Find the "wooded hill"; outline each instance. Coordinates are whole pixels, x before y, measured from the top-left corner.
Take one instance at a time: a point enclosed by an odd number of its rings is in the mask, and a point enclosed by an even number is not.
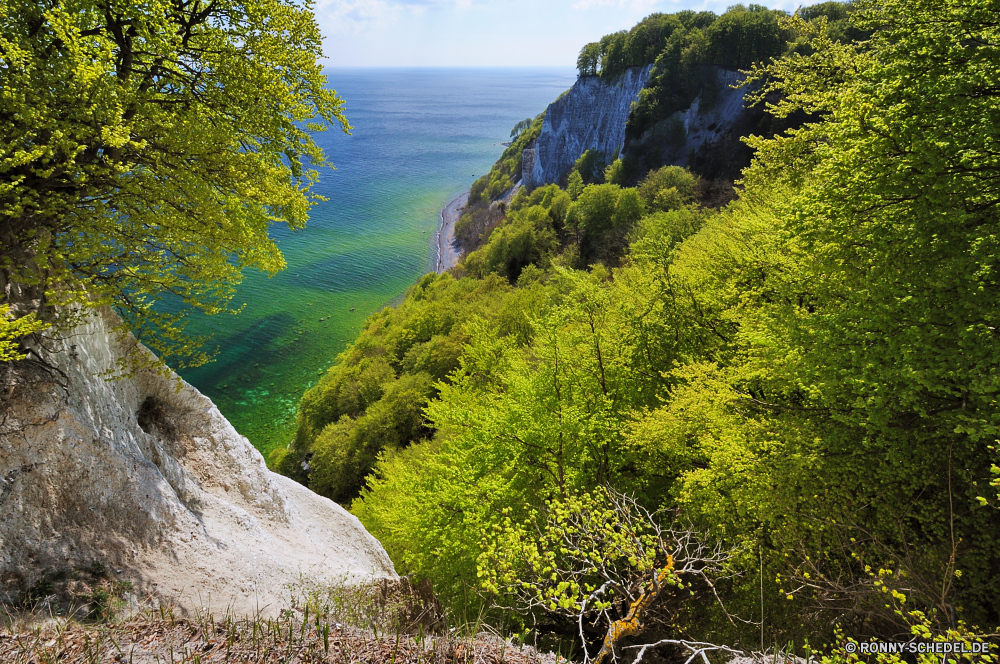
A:
[[[425,276],[398,307],[380,312],[301,403],[297,442],[272,456],[273,465],[350,507],[405,572],[428,577],[455,613],[508,606],[507,618],[557,634],[575,634],[574,614],[596,627],[641,605],[648,633],[758,647],[793,643],[829,648],[847,638],[970,638],[1000,623],[1000,523],[997,456],[1000,341],[997,336],[1000,143],[1000,28],[994,2],[858,1],[849,8],[826,7],[832,20],[749,8],[714,19],[697,14],[651,17],[631,31],[600,41],[596,65],[589,46],[585,73],[606,76],[656,52],[636,45],[681,39],[680,64],[696,43],[706,58],[731,57],[747,67],[758,50],[727,50],[743,25],[767,26],[759,45],[783,57],[751,66],[759,100],[779,119],[801,112],[806,122],[779,135],[746,138],[756,153],[736,200],[718,210],[703,204],[698,175],[675,167],[652,170],[634,187],[583,179],[517,194],[502,221],[452,274]],[[671,553],[681,531],[719,555],[693,572]],[[656,95],[673,85],[665,67]],[[636,584],[606,585],[604,573]],[[587,635],[595,654],[604,632]]]

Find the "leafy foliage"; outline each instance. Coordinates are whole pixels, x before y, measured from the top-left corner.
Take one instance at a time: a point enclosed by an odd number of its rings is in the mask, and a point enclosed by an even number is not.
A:
[[[282,0],[224,0],[217,2],[100,3],[89,0],[56,4],[1,0],[0,7],[0,211],[0,278],[24,301],[44,299],[42,318],[50,319],[53,305],[64,305],[64,315],[74,308],[113,303],[131,328],[158,352],[200,362],[206,357],[183,331],[185,310],[172,314],[153,307],[165,295],[187,307],[211,313],[224,311],[244,267],[274,272],[285,263],[267,231],[276,222],[300,228],[315,197],[308,193],[325,159],[308,132],[332,125],[349,128],[341,110],[342,101],[328,87],[317,60],[322,43],[310,6]]]
[[[603,175],[606,164],[606,158],[601,152],[593,149],[587,149],[575,162],[572,170],[579,173],[584,184],[591,184],[603,182]]]
[[[475,317],[485,314],[503,335],[522,342],[529,333],[523,309],[531,306],[530,293],[515,292],[505,281],[491,274],[482,280],[455,280],[450,276],[429,274],[413,287],[400,307],[386,309],[369,318],[359,338],[337,358],[335,365],[303,396],[299,408],[296,438],[289,449],[279,448],[268,458],[272,467],[305,483],[319,493],[346,504],[358,495],[380,452],[400,450],[431,435],[432,431],[423,414],[424,406],[456,369],[468,338],[467,325]]]
[[[629,549],[629,520],[593,492],[597,485],[634,496],[636,509],[677,513],[733,550],[726,573],[708,578],[726,608],[716,602],[678,602],[656,628],[729,643],[810,639],[830,644],[873,636],[971,639],[1000,618],[991,590],[1000,580],[1000,512],[995,507],[999,346],[996,338],[999,165],[996,158],[1000,27],[991,2],[861,1],[839,16],[782,19],[777,30],[802,39],[785,57],[753,68],[756,95],[777,116],[804,112],[809,122],[775,137],[748,137],[758,156],[744,175],[741,198],[718,212],[697,206],[703,183],[682,168],[653,170],[636,188],[571,179],[565,192],[552,185],[512,199],[508,221],[489,236],[460,287],[494,283],[521,306],[520,331],[512,335],[487,305],[466,320],[456,369],[437,384],[423,414],[434,431],[425,441],[382,453],[352,509],[384,543],[400,570],[431,578],[454,609],[483,606],[475,588],[520,600],[521,619],[553,614],[579,619],[597,584],[593,552]],[[559,245],[526,255],[512,239],[543,228]],[[637,544],[634,559],[616,559],[621,571],[665,569]],[[717,24],[686,13],[686,33]],[[842,21],[868,41],[849,44]]]
[[[524,131],[530,128],[533,123],[532,118],[527,118],[515,124],[511,131],[510,136],[512,138],[516,138]]]
[[[47,324],[37,319],[36,315],[32,313],[15,319],[10,314],[10,305],[0,305],[0,362],[6,362],[14,360],[23,359],[24,354],[19,352],[18,343],[23,338],[41,331],[47,328]]]
[[[625,252],[633,229],[648,211],[667,211],[696,207],[697,177],[680,167],[666,167],[648,174],[638,189],[609,184],[583,185],[582,181],[572,178],[567,192],[554,185],[537,188],[530,195],[523,188],[510,203],[510,213],[491,233],[483,246],[467,255],[463,265],[470,275],[481,277],[491,272],[504,276],[512,283],[516,283],[523,269],[530,264],[546,270],[554,262],[571,267],[581,267],[597,262],[616,266]]]
[[[506,223],[491,233],[489,242],[482,248],[468,255],[465,260],[465,267],[472,276],[484,276],[492,272],[505,277],[515,284],[523,269],[530,264],[545,266],[545,260],[554,253],[559,245],[553,225],[553,219],[548,210],[541,206],[533,206],[516,212],[508,217]]]
[[[686,169],[675,166],[665,166],[657,170],[650,171],[639,185],[638,192],[648,210],[653,211],[671,211],[694,203],[697,193],[699,178]]]
[[[680,11],[674,14],[653,13],[628,31],[621,31],[604,36],[601,40],[584,46],[578,59],[579,75],[596,75],[613,80],[621,75],[627,68],[656,63],[660,65],[674,58],[684,61],[684,66],[713,65],[729,68],[747,67],[754,63],[782,53],[788,33],[782,31],[778,21],[783,12],[770,10],[760,5],[735,4],[719,17],[711,12]],[[833,12],[840,20],[846,16],[848,4],[831,2],[811,11],[810,18]]]
[[[654,64],[647,85],[641,92],[628,120],[628,133],[633,136],[639,136],[658,122],[669,119],[675,112],[685,110],[700,93],[704,104],[712,104],[712,94],[718,87],[713,67],[728,69],[743,69],[786,53],[808,50],[807,39],[797,24],[782,23],[784,12],[768,9],[760,5],[735,4],[720,16],[707,12],[696,14],[690,11],[669,15],[652,15],[647,21],[659,16],[658,21],[671,26],[655,55],[640,64]],[[802,10],[809,21],[825,20],[828,16],[836,23],[838,38],[846,42],[863,38],[865,33],[850,28],[847,17],[854,7],[851,3],[827,2]]]
[[[519,340],[502,334],[485,320],[469,328],[470,339],[459,369],[440,389],[438,400],[430,402],[427,413],[442,434],[428,446],[419,445],[398,456],[384,456],[353,511],[375,532],[402,569],[432,576],[443,599],[462,602],[477,579],[475,558],[482,525],[494,522],[498,509],[509,507],[515,519],[550,494],[564,495],[619,477],[625,470],[619,453],[624,434],[620,420],[643,391],[632,389],[639,377],[629,365],[617,334],[614,316],[607,310],[608,286],[599,270],[589,274],[560,271],[549,283],[534,283],[526,290],[546,312],[543,318],[531,317],[528,333]]]
[[[626,247],[628,234],[634,225],[645,213],[645,207],[636,189],[622,188],[612,184],[588,185],[567,211],[567,224],[579,239],[579,255],[584,264],[597,261],[613,264]]]
[[[603,174],[604,181],[610,184],[615,184],[624,186],[632,183],[638,175],[638,165],[635,160],[628,157],[615,159],[605,170]]]

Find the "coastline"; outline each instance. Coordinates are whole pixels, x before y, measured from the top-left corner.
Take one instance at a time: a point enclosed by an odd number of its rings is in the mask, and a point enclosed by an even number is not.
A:
[[[442,273],[456,266],[461,254],[461,249],[455,245],[455,226],[469,198],[469,192],[465,192],[450,202],[440,213],[440,222],[436,237],[436,243],[437,257],[435,269],[438,274]]]

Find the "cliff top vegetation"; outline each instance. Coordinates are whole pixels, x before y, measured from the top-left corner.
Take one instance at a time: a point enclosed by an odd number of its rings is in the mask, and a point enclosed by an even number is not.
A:
[[[598,41],[584,45],[578,57],[577,66],[580,76],[594,75],[613,80],[630,67],[639,67],[650,64],[663,64],[672,59],[682,59],[687,66],[708,65],[731,69],[740,69],[782,54],[809,49],[807,35],[790,24],[782,24],[781,19],[788,16],[787,12],[772,9],[756,4],[733,4],[721,16],[709,11],[686,10],[674,13],[653,13],[631,28],[606,35]],[[809,22],[822,17],[827,21],[828,34],[835,40],[858,41],[869,33],[851,24],[849,18],[855,7],[852,3],[831,1],[804,7],[796,15]]]

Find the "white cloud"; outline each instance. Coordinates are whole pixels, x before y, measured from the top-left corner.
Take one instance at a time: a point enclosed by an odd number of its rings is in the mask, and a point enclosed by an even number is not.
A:
[[[324,34],[357,34],[382,28],[406,15],[420,15],[431,9],[447,9],[451,7],[466,9],[475,4],[485,4],[482,0],[320,0],[315,11],[317,18],[324,29]]]
[[[647,11],[657,5],[661,4],[660,0],[581,0],[572,5],[572,9],[584,11],[596,7],[614,7],[625,8],[631,11],[637,11],[642,12]]]
[[[398,5],[388,3],[382,0],[321,0],[317,5],[315,12],[325,34],[357,34],[373,29],[381,28],[398,17],[400,10]]]

